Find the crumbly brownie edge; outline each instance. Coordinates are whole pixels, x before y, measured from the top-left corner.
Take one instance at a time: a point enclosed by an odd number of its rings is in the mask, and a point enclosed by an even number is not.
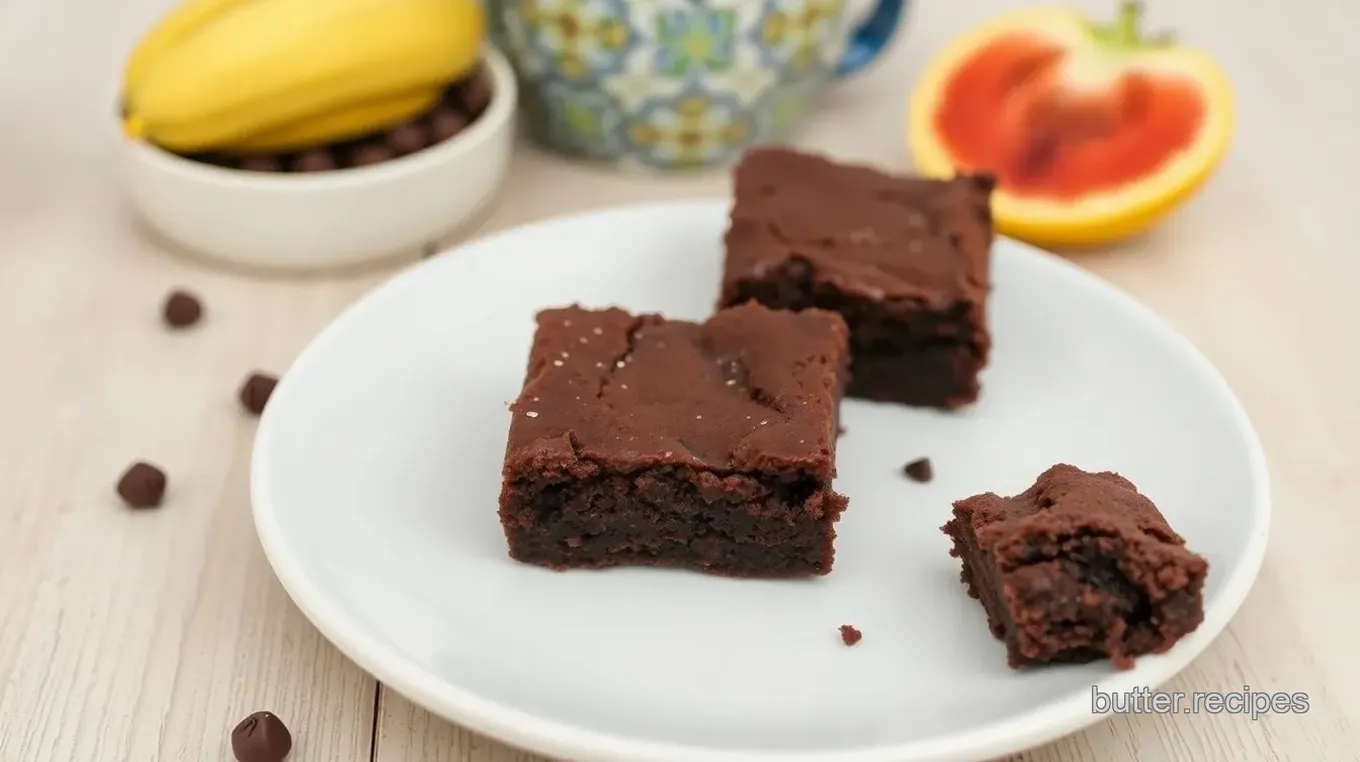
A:
[[[827,574],[834,561],[834,526],[848,501],[820,480],[805,479],[795,483],[756,477],[723,477],[682,467],[666,467],[630,474],[601,473],[589,478],[564,482],[528,477],[508,483],[502,493],[501,515],[512,559],[556,569],[597,568],[622,565],[675,566],[724,575],[747,577],[789,577]]]
[[[1013,658],[1017,652],[1012,648],[1009,636],[1013,629],[1006,609],[997,593],[1000,588],[995,572],[995,564],[987,552],[980,547],[971,522],[971,509],[964,500],[954,504],[954,517],[943,526],[942,531],[953,540],[949,555],[961,561],[960,580],[970,597],[979,601],[984,609],[990,631],[994,637],[1007,643],[1010,666],[1015,667],[1019,666]]]
[[[1006,500],[989,494],[955,503],[954,517],[941,528],[953,541],[950,555],[962,560],[961,581],[984,608],[992,634],[1006,644],[1009,667],[1015,668],[1044,663],[1084,663],[1108,657],[1117,668],[1130,668],[1136,656],[1164,652],[1203,623],[1203,588],[1207,575],[1207,563],[1175,543],[1134,539],[1100,526],[1085,527],[1051,543],[1038,558],[1016,557],[1014,552],[1000,558],[983,547],[972,525],[975,499]],[[1029,541],[1009,544],[1010,549],[1032,550],[1035,546]]]
[[[1132,668],[1136,656],[1164,652],[1199,626],[1203,618],[1202,590],[1208,566],[1179,546],[1161,546],[1155,550],[1143,540],[1099,527],[1087,527],[1052,542],[1040,559],[1000,557],[997,567],[998,589],[1014,627],[1008,643],[1021,659],[1031,661],[1079,663],[1108,657],[1118,669]],[[1104,635],[1094,637],[1088,629]]]

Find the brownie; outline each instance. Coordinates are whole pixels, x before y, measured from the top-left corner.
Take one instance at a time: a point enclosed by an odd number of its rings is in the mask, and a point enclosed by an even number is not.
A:
[[[841,313],[850,328],[852,363],[849,396],[950,410],[975,401],[979,393],[978,375],[987,363],[990,347],[986,318],[992,226],[989,203],[995,180],[984,174],[937,180],[891,176],[867,167],[838,164],[824,158],[777,147],[749,151],[735,170],[735,199],[725,240],[727,251],[720,306],[754,300],[779,309],[821,308]]]
[[[984,493],[954,503],[953,517],[942,529],[953,541],[952,555],[962,560],[961,578],[971,596],[982,601],[993,635],[1005,642],[1011,668],[1042,663],[1080,663],[1108,657],[1120,668],[1132,667],[1134,656],[1167,651],[1181,638],[1196,629],[1204,617],[1202,592],[1209,568],[1205,559],[1186,549],[1183,538],[1173,531],[1155,505],[1126,479],[1112,472],[1089,473],[1064,463],[1047,469],[1028,490],[1010,498]]]
[[[848,330],[836,313],[775,311],[752,303],[721,311],[702,324],[613,310],[588,310],[576,306],[540,312],[523,389],[512,410],[499,511],[512,559],[561,570],[626,565],[673,566],[731,576],[784,577],[827,574],[833,566],[834,526],[848,501],[832,489],[839,405],[846,379]]]

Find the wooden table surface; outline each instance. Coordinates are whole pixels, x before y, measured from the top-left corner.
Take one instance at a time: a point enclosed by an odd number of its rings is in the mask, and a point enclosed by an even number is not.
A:
[[[5,0],[0,3],[0,656],[0,762],[215,762],[229,758],[225,735],[237,719],[254,709],[271,708],[294,729],[298,762],[503,762],[538,759],[460,730],[377,685],[321,638],[286,597],[264,560],[249,519],[246,477],[254,428],[232,399],[239,380],[255,367],[279,372],[332,316],[391,272],[305,281],[269,280],[216,271],[170,254],[141,234],[120,202],[110,119],[120,61],[137,35],[170,0]],[[1147,238],[1078,261],[1136,295],[1190,336],[1224,373],[1245,403],[1265,443],[1274,479],[1275,516],[1269,551],[1257,585],[1228,631],[1169,687],[1180,691],[1277,690],[1309,693],[1311,712],[1252,720],[1239,716],[1124,716],[1022,757],[1026,760],[1360,760],[1360,663],[1354,642],[1360,598],[1360,417],[1360,255],[1360,152],[1357,148],[1360,10],[1343,0],[1298,0],[1293,4],[1181,0],[1155,5],[1149,18],[1219,55],[1238,85],[1241,131],[1217,179],[1170,222]],[[907,167],[899,122],[911,78],[951,35],[1012,3],[920,1],[907,33],[883,65],[838,89],[799,140],[848,157]],[[646,180],[573,165],[527,149],[517,155],[506,191],[484,230],[625,201],[724,194],[725,176]],[[143,456],[162,463],[174,480],[168,505],[158,512],[132,513],[117,504],[112,485],[127,463]],[[158,303],[176,285],[201,293],[209,312],[203,325],[184,336],[169,336],[158,324]],[[1112,1],[1081,4],[1108,15]]]

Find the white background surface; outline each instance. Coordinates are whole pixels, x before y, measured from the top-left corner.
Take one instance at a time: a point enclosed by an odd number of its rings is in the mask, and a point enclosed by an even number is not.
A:
[[[264,562],[250,522],[246,485],[254,424],[239,416],[233,397],[238,382],[254,367],[282,371],[319,328],[387,273],[305,282],[269,282],[209,270],[168,254],[134,228],[119,202],[109,118],[122,56],[169,0],[6,0],[0,3],[0,500],[0,716],[12,718],[0,740],[0,759],[38,762],[223,760],[228,728],[249,711],[269,707],[293,728],[300,762],[525,762],[532,759],[432,718],[374,682],[327,645],[292,606]],[[1132,292],[1197,342],[1240,394],[1264,441],[1275,484],[1274,527],[1261,579],[1231,628],[1170,687],[1186,691],[1257,689],[1309,692],[1309,715],[1268,717],[1122,716],[1024,757],[1029,762],[1277,759],[1354,760],[1360,747],[1360,662],[1355,657],[1354,608],[1340,603],[1359,599],[1360,409],[1353,392],[1360,383],[1359,257],[1360,156],[1355,148],[1360,64],[1354,10],[1335,0],[1264,3],[1183,0],[1152,5],[1147,20],[1219,56],[1238,87],[1240,132],[1217,178],[1157,233],[1078,262]],[[900,125],[907,90],[927,59],[957,32],[1020,1],[919,1],[904,37],[882,65],[838,90],[800,136],[801,142],[892,167],[909,166]],[[524,150],[487,230],[565,212],[631,201],[725,194],[722,175],[649,182],[595,171]],[[128,516],[117,504],[111,485],[130,459],[152,457],[171,472],[170,504],[160,514]],[[155,313],[165,290],[182,284],[202,294],[209,316],[192,335],[165,336]],[[1079,0],[1078,6],[1109,15],[1111,2]]]

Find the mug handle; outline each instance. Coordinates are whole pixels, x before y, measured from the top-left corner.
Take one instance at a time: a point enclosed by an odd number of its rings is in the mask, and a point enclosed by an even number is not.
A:
[[[885,51],[899,27],[908,0],[878,0],[873,12],[852,31],[846,48],[834,71],[835,78],[845,78],[860,72]]]

